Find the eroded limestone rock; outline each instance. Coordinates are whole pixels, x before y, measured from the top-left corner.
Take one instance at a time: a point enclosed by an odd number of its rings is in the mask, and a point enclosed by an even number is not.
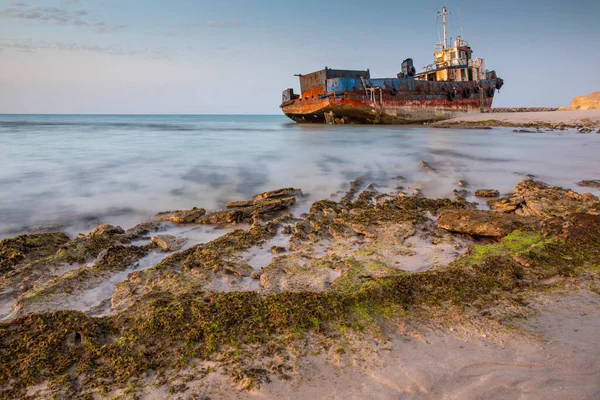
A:
[[[186,243],[186,239],[182,238],[178,238],[172,235],[159,235],[152,237],[152,243],[163,250],[165,252],[176,251],[180,249]]]
[[[438,226],[448,231],[452,232],[468,234],[474,236],[502,237],[507,235],[517,229],[529,228],[535,225],[533,221],[524,217],[514,215],[510,215],[478,210],[447,210],[441,212],[438,216]]]
[[[600,214],[600,203],[598,198],[590,193],[580,194],[573,191],[559,187],[552,187],[542,182],[531,180],[523,180],[517,184],[512,195],[506,198],[489,201],[488,204],[492,210],[507,213],[514,212],[521,215],[543,217],[559,217],[563,218],[574,213],[581,213]]]

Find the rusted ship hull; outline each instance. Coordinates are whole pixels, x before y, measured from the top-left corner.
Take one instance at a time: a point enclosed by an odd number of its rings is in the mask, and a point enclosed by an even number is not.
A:
[[[461,113],[486,111],[491,108],[498,80],[486,80],[478,82],[440,82],[418,81],[410,77],[403,79],[354,80],[350,84],[355,86],[350,90],[335,90],[335,85],[328,79],[323,86],[323,90],[311,90],[301,97],[292,95],[290,99],[282,103],[281,107],[286,116],[298,123],[325,123],[340,124],[355,123],[378,124],[411,124],[442,120],[454,117]]]

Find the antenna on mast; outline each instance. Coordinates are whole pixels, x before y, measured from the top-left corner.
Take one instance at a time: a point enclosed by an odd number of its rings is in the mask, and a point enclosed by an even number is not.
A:
[[[463,33],[463,27],[461,14],[460,9],[460,8],[457,4],[457,7],[459,15],[460,26],[461,38],[464,38]]]
[[[442,17],[444,36],[443,49],[447,49],[447,21],[446,16],[450,14],[451,14],[444,5],[442,8],[442,12],[440,14],[438,11],[437,15]]]

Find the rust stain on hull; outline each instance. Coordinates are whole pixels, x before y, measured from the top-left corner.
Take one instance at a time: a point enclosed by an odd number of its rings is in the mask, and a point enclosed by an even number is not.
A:
[[[487,85],[488,89],[483,89],[485,93],[473,93],[475,89],[469,89],[470,96],[466,97],[464,92],[469,86],[462,88],[460,84],[456,91],[463,91],[462,95],[456,94],[452,101],[446,91],[435,95],[408,91],[384,94],[373,101],[367,98],[363,91],[353,91],[327,97],[308,100],[297,100],[281,107],[286,116],[299,123],[356,123],[379,124],[413,124],[448,119],[463,113],[480,111],[483,105],[483,110],[489,110],[492,105],[493,97],[488,95],[488,91],[491,86]]]

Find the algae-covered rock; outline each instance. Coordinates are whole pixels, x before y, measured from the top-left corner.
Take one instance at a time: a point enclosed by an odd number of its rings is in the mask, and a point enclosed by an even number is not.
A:
[[[210,224],[239,223],[254,220],[259,221],[266,217],[270,216],[274,217],[274,213],[287,209],[295,204],[296,200],[295,197],[286,197],[282,194],[278,196],[265,197],[252,201],[244,201],[227,203],[229,208],[225,210],[216,211],[194,221],[200,224]]]
[[[514,215],[506,215],[492,212],[476,210],[448,210],[440,212],[438,216],[438,226],[448,231],[467,234],[475,236],[502,237],[507,235],[517,229],[521,229],[534,226],[534,222],[527,218]]]
[[[456,200],[459,201],[465,201],[467,196],[469,195],[469,191],[465,189],[459,189],[461,190],[454,189],[453,192]]]
[[[334,264],[327,260],[309,260],[303,259],[302,255],[296,254],[286,256],[275,257],[268,266],[263,269],[260,276],[260,282],[266,292],[292,292],[307,291],[316,292],[325,290],[331,287],[332,282],[339,276],[339,272],[334,270]]]
[[[237,208],[250,207],[255,204],[253,200],[242,200],[240,201],[235,201],[227,202],[226,204],[226,208]]]
[[[104,250],[113,245],[120,244],[126,244],[130,242],[124,230],[120,227],[107,224],[103,224],[94,229],[93,231],[86,235],[81,234],[71,241],[63,245],[57,254],[60,259],[68,263],[83,263],[88,262],[96,258]]]
[[[196,207],[190,210],[181,210],[162,212],[157,214],[155,218],[160,222],[164,221],[168,221],[180,224],[194,223],[195,222],[206,214],[206,210],[202,208],[196,208]]]
[[[480,189],[475,191],[475,196],[480,197],[486,197],[490,198],[497,197],[500,195],[499,191],[495,189]]]
[[[17,266],[55,254],[61,245],[65,244],[69,241],[69,237],[60,231],[55,233],[42,233],[38,234],[22,235],[0,241],[0,275],[12,270]]]
[[[254,196],[254,200],[261,200],[273,198],[294,196],[303,194],[300,189],[290,188],[283,188],[272,191],[269,191],[258,194]]]
[[[580,186],[585,187],[600,188],[600,180],[583,180],[576,183]]]

